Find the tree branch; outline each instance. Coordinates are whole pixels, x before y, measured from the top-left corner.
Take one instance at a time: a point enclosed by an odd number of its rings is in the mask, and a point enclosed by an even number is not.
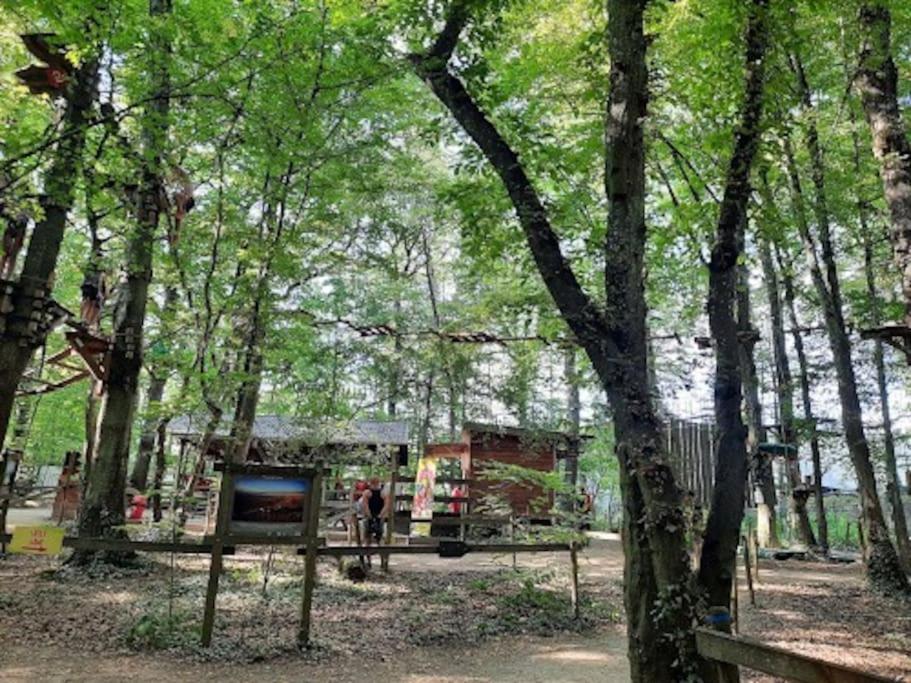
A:
[[[600,362],[607,363],[608,355],[603,347],[605,330],[602,314],[581,286],[561,250],[559,239],[551,225],[545,207],[515,152],[496,127],[479,107],[461,81],[448,71],[448,62],[469,19],[464,3],[457,1],[452,5],[447,21],[433,45],[427,52],[408,56],[415,72],[429,85],[432,91],[481,150],[504,184],[514,207],[541,276],[556,304],[577,337]]]

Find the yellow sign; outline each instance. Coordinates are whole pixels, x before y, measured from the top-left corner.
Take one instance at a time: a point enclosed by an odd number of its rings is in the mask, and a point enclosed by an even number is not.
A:
[[[65,532],[63,528],[52,526],[18,526],[14,528],[8,551],[15,553],[43,555],[56,555],[61,552]]]

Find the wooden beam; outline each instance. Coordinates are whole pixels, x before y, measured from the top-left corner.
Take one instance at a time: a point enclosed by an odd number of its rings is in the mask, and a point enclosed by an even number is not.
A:
[[[696,643],[699,654],[708,659],[744,667],[783,678],[787,680],[809,683],[815,683],[822,681],[829,683],[883,683],[897,680],[875,674],[828,662],[812,657],[796,653],[743,636],[736,637],[723,633],[702,628],[696,628]]]
[[[59,364],[63,360],[71,356],[74,352],[73,346],[68,346],[60,351],[54,354],[50,357],[45,360],[45,364]]]
[[[39,389],[26,390],[16,391],[16,397],[41,395],[51,393],[58,390],[87,378],[90,373],[86,370],[82,370],[81,372],[55,383],[45,380],[37,378],[26,378],[46,385]]]
[[[64,547],[83,550],[128,551],[177,553],[182,554],[211,554],[212,542],[192,543],[137,541],[126,539],[87,537],[64,537],[63,542]],[[11,534],[0,534],[0,539],[7,544],[12,538]],[[225,554],[234,554],[234,547],[225,548]]]
[[[426,554],[439,554],[440,548],[438,544],[433,543],[424,545],[380,546],[326,546],[319,548],[318,555],[331,557],[373,555],[382,554],[401,554],[405,555]],[[480,544],[466,544],[466,552],[471,553],[482,553],[499,554],[529,552],[565,552],[570,550],[570,543],[557,543],[515,544],[505,543],[501,544],[487,543]],[[302,554],[304,550],[300,549],[297,554]]]
[[[69,336],[73,333],[69,333],[67,337],[75,351],[82,359],[95,379],[102,382],[105,378],[105,373],[104,369],[94,356],[85,347],[83,340],[77,335]]]

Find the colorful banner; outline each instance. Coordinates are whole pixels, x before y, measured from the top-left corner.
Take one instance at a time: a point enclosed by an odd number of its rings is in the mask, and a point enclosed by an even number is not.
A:
[[[56,555],[61,552],[65,533],[63,528],[52,526],[18,526],[14,528],[8,551],[15,553],[39,555]]]
[[[437,465],[437,457],[424,455],[419,459],[415,481],[415,491],[412,508],[412,520],[426,520],[412,526],[414,535],[430,537],[431,532],[431,522],[433,515],[434,490]]]

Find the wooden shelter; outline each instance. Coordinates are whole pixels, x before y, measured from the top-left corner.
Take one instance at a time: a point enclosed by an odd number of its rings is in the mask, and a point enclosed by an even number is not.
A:
[[[289,463],[300,464],[326,458],[332,459],[341,452],[351,454],[376,452],[379,448],[388,448],[397,451],[399,466],[407,464],[407,448],[409,441],[409,424],[404,421],[377,421],[363,420],[341,421],[306,421],[278,415],[259,415],[254,421],[247,461],[276,464]],[[179,443],[182,452],[191,444],[199,443],[204,435],[207,421],[206,417],[181,416],[169,421],[167,435]],[[232,439],[229,423],[223,423],[215,431],[211,438],[206,456],[216,460],[222,459]]]

